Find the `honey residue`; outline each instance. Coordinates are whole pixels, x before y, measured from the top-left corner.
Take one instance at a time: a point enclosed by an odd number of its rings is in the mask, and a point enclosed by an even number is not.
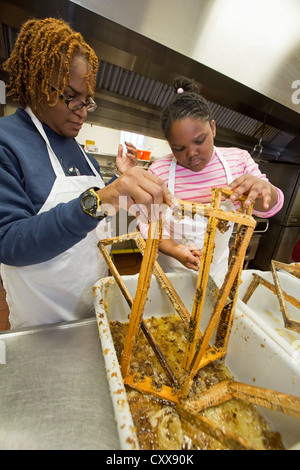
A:
[[[126,387],[128,400],[134,423],[136,427],[140,448],[144,450],[205,450],[228,449],[223,444],[200,429],[198,423],[179,415],[175,405],[163,400]],[[273,431],[254,405],[237,399],[233,399],[218,406],[208,408],[201,412],[202,416],[248,442],[256,449],[283,449],[280,435]],[[145,322],[168,361],[176,377],[180,378],[184,375],[183,362],[188,334],[186,327],[177,315],[159,317],[152,317]],[[152,378],[155,384],[171,385],[165,372],[156,357],[151,347],[141,332],[136,343],[131,362],[131,373],[138,372]],[[224,360],[219,360],[206,366],[199,371],[194,380],[189,397],[194,399],[217,383],[234,378],[225,364]],[[120,362],[128,328],[128,323],[111,322],[110,326],[118,358]]]

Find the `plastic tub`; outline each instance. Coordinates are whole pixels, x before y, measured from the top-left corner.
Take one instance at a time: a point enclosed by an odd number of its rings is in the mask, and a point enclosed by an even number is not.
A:
[[[299,364],[249,317],[237,305],[235,313],[226,356],[226,365],[238,381],[293,395],[299,396],[300,384],[300,369]],[[128,403],[126,404],[126,394],[108,323],[111,320],[128,321],[129,307],[113,278],[106,278],[101,280],[95,285],[94,292],[95,307],[99,331],[107,372],[120,438],[120,445],[122,449],[132,449],[138,447]],[[280,432],[285,448],[300,448],[300,419],[260,407],[261,412],[271,424],[274,430]],[[144,313],[144,319],[153,315],[171,315],[175,309],[153,276]],[[172,273],[168,277],[187,308],[191,313],[196,283],[196,276],[191,273],[184,274]],[[122,277],[130,294],[134,298],[139,275]],[[201,325],[203,331],[210,315],[211,306],[209,297],[205,302]],[[125,422],[129,423],[125,430],[124,426]]]

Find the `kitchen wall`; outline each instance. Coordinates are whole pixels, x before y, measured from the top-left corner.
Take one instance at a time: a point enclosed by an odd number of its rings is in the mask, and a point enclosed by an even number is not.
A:
[[[95,141],[95,146],[99,148],[97,153],[112,155],[116,155],[121,139],[121,130],[117,130],[92,124],[85,123],[82,128],[76,140],[81,144],[85,146],[86,140]],[[146,136],[145,135],[144,148],[140,150],[150,150],[152,158],[156,159],[170,153],[170,148],[166,141],[159,139]]]

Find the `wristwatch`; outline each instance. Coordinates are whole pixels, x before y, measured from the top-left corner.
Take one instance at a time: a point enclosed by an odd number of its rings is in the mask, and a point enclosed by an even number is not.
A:
[[[100,189],[101,188],[94,187],[90,188],[83,193],[81,197],[80,203],[82,208],[84,212],[96,219],[101,220],[105,218],[106,214],[102,212],[101,211],[101,200],[99,196],[96,191]]]

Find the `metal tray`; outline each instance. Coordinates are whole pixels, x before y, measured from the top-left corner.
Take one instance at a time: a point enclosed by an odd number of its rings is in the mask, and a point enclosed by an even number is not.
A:
[[[0,450],[119,450],[119,441],[109,389],[106,379],[106,372],[100,344],[96,318],[87,319],[53,325],[12,330],[0,334],[0,347],[6,353],[0,356],[0,394],[1,398],[0,417]]]

